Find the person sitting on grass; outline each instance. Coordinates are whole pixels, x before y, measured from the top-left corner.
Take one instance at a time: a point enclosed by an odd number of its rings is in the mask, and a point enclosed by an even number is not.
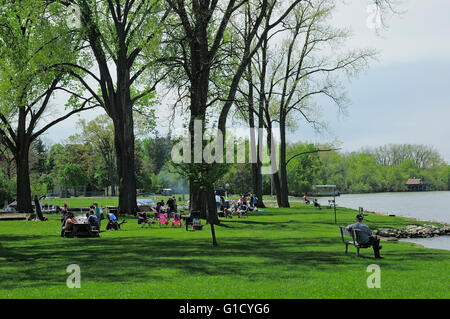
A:
[[[249,210],[252,211],[257,211],[257,199],[256,194],[251,193],[253,194],[250,195],[249,204]]]
[[[248,211],[249,210],[246,202],[244,202],[240,205],[239,209],[240,215],[241,218],[242,216],[242,215],[247,213]]]
[[[150,223],[148,214],[146,213],[148,212],[138,212],[138,224],[143,224],[142,227],[142,228],[146,225],[144,224],[148,224],[148,226],[150,226],[149,223]]]
[[[99,230],[99,225],[97,217],[95,214],[95,210],[91,210],[89,213],[88,222],[91,226],[94,229]]]
[[[159,201],[161,202],[158,202],[155,208],[155,210],[156,210],[158,214],[163,212],[164,209],[165,211],[165,204],[163,200]]]
[[[347,226],[346,229],[347,231],[358,230],[356,233],[358,237],[357,239],[358,243],[363,244],[361,245],[366,245],[370,244],[373,248],[375,258],[379,259],[383,258],[380,255],[380,251],[383,247],[379,245],[380,240],[377,236],[373,235],[372,232],[368,226],[362,223],[363,219],[363,215],[359,213],[356,217],[355,223]]]
[[[69,212],[66,219],[63,227],[62,228],[61,237],[64,237],[66,232],[69,232],[73,230],[74,218],[74,214],[70,212]]]
[[[230,217],[231,219],[233,215],[233,213],[232,209],[228,208],[224,208],[223,213],[224,211],[224,217],[226,218]]]
[[[237,214],[238,218],[241,218],[243,213],[246,213],[247,209],[247,205],[245,205],[245,202],[240,199],[235,206],[235,213]]]
[[[303,198],[304,198],[305,204],[310,204],[309,198],[308,200],[306,193]]]
[[[314,205],[314,207],[321,209],[321,206],[318,202],[316,198],[313,203]]]
[[[237,202],[236,200],[233,200],[231,204],[231,210],[232,214],[234,213],[239,214],[239,202],[241,201]]]
[[[114,213],[107,213],[108,223],[106,227],[106,230],[112,229],[116,230],[120,229],[120,225],[121,225],[127,222],[124,220],[120,223],[118,223],[118,220]]]
[[[246,194],[244,194],[242,195],[240,201],[241,199],[241,205],[243,204],[247,206],[247,198]]]

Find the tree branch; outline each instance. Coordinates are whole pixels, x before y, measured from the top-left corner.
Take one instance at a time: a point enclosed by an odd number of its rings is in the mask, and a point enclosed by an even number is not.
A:
[[[291,160],[299,156],[312,153],[323,152],[336,151],[341,149],[342,148],[339,148],[335,149],[319,149],[308,151],[302,152],[294,155],[289,158],[286,162],[286,166],[288,165]]]

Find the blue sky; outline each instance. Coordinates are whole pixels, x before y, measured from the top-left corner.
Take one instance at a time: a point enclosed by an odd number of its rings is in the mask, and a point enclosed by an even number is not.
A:
[[[305,123],[300,123],[298,131],[290,133],[290,141],[330,142],[336,139],[342,142],[343,151],[356,151],[363,147],[402,143],[431,145],[436,148],[447,162],[450,163],[450,85],[450,0],[403,0],[399,7],[403,14],[390,16],[387,20],[389,28],[378,33],[367,27],[367,7],[371,0],[346,0],[340,1],[332,22],[335,26],[352,28],[353,36],[348,43],[348,48],[377,48],[380,52],[379,62],[373,63],[368,71],[345,85],[351,102],[347,116],[337,116],[337,108],[328,101],[321,99],[320,102],[325,119],[328,123],[328,131],[320,133],[316,132]],[[60,142],[77,131],[76,116],[47,131],[46,139],[51,142]],[[159,111],[164,131],[165,116],[169,113],[162,107]],[[82,116],[91,119],[103,111],[97,110]]]

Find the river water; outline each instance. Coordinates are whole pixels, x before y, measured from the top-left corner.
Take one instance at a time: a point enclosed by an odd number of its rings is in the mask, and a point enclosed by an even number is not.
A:
[[[362,207],[368,211],[385,213],[408,217],[413,217],[421,220],[450,223],[450,191],[443,191],[441,192],[402,192],[382,193],[360,194],[344,194],[336,198],[336,205],[338,206],[356,209]],[[401,241],[413,242],[429,248],[436,248],[450,250],[450,236],[441,236],[441,237],[425,239],[405,239]],[[323,205],[327,205],[330,198],[318,198],[319,203]]]

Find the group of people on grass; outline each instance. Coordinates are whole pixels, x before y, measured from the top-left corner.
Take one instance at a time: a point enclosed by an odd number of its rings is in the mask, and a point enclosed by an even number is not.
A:
[[[98,204],[95,202],[90,206],[90,210],[85,215],[87,223],[91,226],[93,230],[101,231],[101,222],[104,218],[104,214]],[[77,221],[73,213],[68,210],[67,203],[65,203],[61,211],[61,222],[62,226],[61,237],[64,237],[65,233],[73,230],[73,226]],[[125,223],[125,221],[119,224],[117,218],[114,213],[107,213],[108,221],[106,226],[106,230],[112,229],[116,230],[119,229],[121,224]]]
[[[146,212],[138,212],[138,224],[143,224],[142,228],[147,224],[155,223],[155,218],[158,219],[160,223],[169,224],[169,216],[173,216],[172,226],[181,226],[181,214],[177,213],[177,209],[176,198],[173,196],[168,199],[165,204],[163,199],[157,203],[153,209],[153,211],[155,214],[154,218],[150,218],[149,214]]]
[[[245,193],[238,200],[233,200],[230,207],[226,207],[224,197],[220,195],[220,208],[223,212],[224,216],[232,218],[234,213],[240,218],[250,210],[257,210],[257,198],[255,194],[250,194],[249,199]],[[380,244],[380,239],[374,235],[368,226],[362,223],[363,219],[363,214],[357,214],[355,223],[346,227],[347,231],[357,230],[358,237],[358,242],[364,245],[372,246],[374,252],[375,258],[382,258],[379,253],[382,248]],[[87,223],[89,223],[93,229],[100,231],[101,225],[101,220],[104,219],[102,211],[96,202],[92,204],[89,211],[86,215]],[[62,226],[61,237],[64,237],[65,233],[73,230],[73,225],[77,222],[73,213],[68,210],[67,203],[64,203],[61,213],[61,222]],[[154,211],[159,215],[162,214],[168,217],[171,212],[175,217],[177,208],[175,197],[170,197],[166,203],[162,200],[156,204]],[[105,229],[119,229],[121,224],[125,223],[125,221],[119,224],[116,216],[112,213],[107,213],[108,223]],[[143,216],[137,215],[141,218],[147,220],[147,216]],[[181,226],[178,213],[177,220]],[[305,195],[305,202],[309,201]],[[314,202],[315,207],[317,198]]]
[[[258,197],[254,194],[250,194],[249,198],[246,194],[242,194],[239,200],[232,200],[230,207],[225,207],[225,200],[223,196],[220,196],[220,211],[223,212],[224,217],[228,217],[232,218],[235,213],[240,219],[244,215],[249,211],[257,211],[257,205]]]
[[[162,200],[156,204],[155,209],[155,210],[158,214],[161,213],[168,213],[168,214],[176,212],[177,210],[176,198],[173,196],[168,199],[166,203],[164,203],[164,200]]]

